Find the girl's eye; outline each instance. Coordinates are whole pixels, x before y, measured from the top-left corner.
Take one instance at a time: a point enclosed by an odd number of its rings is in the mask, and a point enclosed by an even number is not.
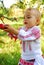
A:
[[[29,19],[32,17],[27,17]]]
[[[24,17],[24,20],[25,18],[30,19],[32,17],[27,16],[29,17]]]

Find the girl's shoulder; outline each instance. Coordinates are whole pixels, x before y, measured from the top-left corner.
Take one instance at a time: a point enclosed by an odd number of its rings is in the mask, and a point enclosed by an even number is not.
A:
[[[35,31],[39,30],[40,32],[40,27],[39,26],[35,26],[30,30],[34,31],[35,29]]]

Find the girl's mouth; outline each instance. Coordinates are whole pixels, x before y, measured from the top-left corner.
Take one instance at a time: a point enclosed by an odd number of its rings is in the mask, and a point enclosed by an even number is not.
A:
[[[27,22],[24,22],[24,24],[27,24]]]

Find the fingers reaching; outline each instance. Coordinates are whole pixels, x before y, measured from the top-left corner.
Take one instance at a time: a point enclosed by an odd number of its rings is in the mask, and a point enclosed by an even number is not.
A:
[[[10,26],[7,24],[6,24],[4,25],[4,29],[6,29]]]

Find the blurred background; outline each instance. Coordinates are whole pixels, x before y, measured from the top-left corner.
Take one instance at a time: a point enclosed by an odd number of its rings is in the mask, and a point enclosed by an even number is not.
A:
[[[40,37],[41,47],[42,53],[44,56],[44,0],[0,0],[0,23],[8,24],[16,28],[17,29],[22,26],[23,26],[23,23],[24,11],[29,7],[37,8],[40,12],[41,14],[41,22],[39,26],[41,30],[41,39]],[[0,65],[17,65],[18,64],[21,52],[21,46],[19,38],[18,40],[17,38],[16,42],[14,38],[10,38],[7,34],[9,34],[0,29]]]

